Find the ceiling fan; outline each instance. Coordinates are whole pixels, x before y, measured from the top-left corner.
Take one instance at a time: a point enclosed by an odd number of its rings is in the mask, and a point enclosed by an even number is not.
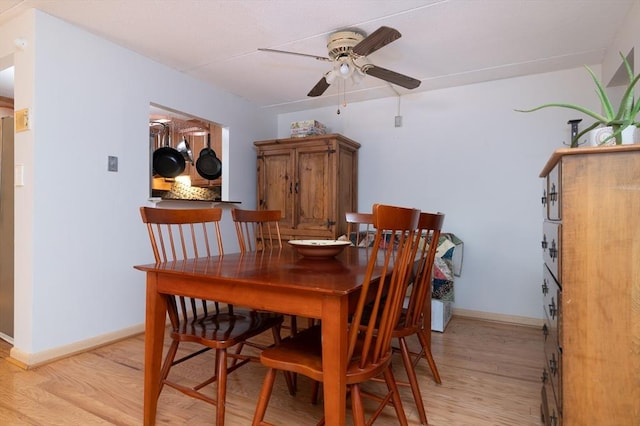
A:
[[[260,51],[273,52],[310,57],[317,60],[328,61],[333,64],[332,69],[325,74],[311,90],[307,95],[311,97],[316,97],[321,95],[327,90],[337,77],[345,79],[352,77],[357,80],[365,75],[369,75],[408,89],[417,88],[421,82],[414,78],[372,64],[368,61],[367,56],[401,37],[400,31],[386,26],[382,26],[367,37],[360,30],[347,30],[335,32],[329,35],[327,44],[328,52],[328,57],[266,48],[259,48]]]

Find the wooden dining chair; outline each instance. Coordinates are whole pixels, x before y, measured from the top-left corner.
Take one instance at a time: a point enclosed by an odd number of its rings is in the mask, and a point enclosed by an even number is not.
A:
[[[231,212],[235,227],[241,253],[264,250],[278,249],[282,249],[282,242],[279,225],[283,213],[279,210],[251,210],[232,208]],[[291,316],[290,325],[293,333],[297,328],[295,316]]]
[[[346,212],[345,214],[347,226],[347,238],[357,247],[364,246],[368,246],[370,241],[370,237],[373,230],[373,213]],[[354,235],[354,239],[352,239],[352,235]]]
[[[366,424],[371,424],[389,402],[393,405],[400,424],[407,425],[407,419],[403,409],[397,385],[390,365],[392,353],[391,341],[393,330],[398,321],[414,262],[411,257],[418,240],[415,236],[420,210],[382,205],[373,205],[373,223],[376,229],[376,233],[362,287],[349,327],[346,348],[348,362],[345,380],[351,395],[354,423],[359,426],[366,423],[363,398],[369,398],[380,404]],[[281,344],[262,352],[260,360],[268,369],[260,394],[253,421],[254,426],[267,424],[264,419],[274,383],[276,371],[281,370],[302,374],[318,382],[323,382],[321,329],[321,325],[309,328],[283,340]],[[380,375],[384,376],[388,391],[384,396],[374,395],[362,389],[361,384]],[[396,234],[396,250],[383,250],[386,243],[384,233]],[[374,271],[378,268],[384,278],[377,281],[373,280]],[[367,305],[371,306],[366,317],[362,316]]]
[[[266,249],[282,248],[282,244],[279,225],[282,214],[280,210],[245,210],[234,208],[231,211],[237,235],[241,253]]]
[[[426,358],[436,383],[441,384],[441,379],[431,351],[431,295],[434,263],[441,231],[445,215],[441,213],[431,213],[421,212],[416,235],[419,243],[413,248],[416,250],[413,279],[409,289],[410,295],[405,300],[398,323],[392,332],[392,337],[398,340],[399,348],[409,382],[397,381],[401,385],[410,386],[422,425],[428,423],[425,410],[416,374],[415,367],[421,358]],[[421,346],[420,353],[414,353],[409,350],[406,339],[413,335],[417,336]]]
[[[282,249],[282,243],[279,224],[282,214],[280,210],[249,210],[234,208],[231,211],[235,227],[241,253],[264,250],[278,249]],[[288,373],[285,376],[290,393],[294,395],[296,391],[296,376]],[[289,315],[289,327],[291,334],[297,333],[297,317],[293,315]],[[261,350],[265,348],[263,345],[254,343],[250,341],[246,341],[237,347],[236,351],[240,352],[245,344],[256,347]],[[283,328],[288,327],[283,324]]]
[[[357,247],[368,247],[372,241],[372,232],[375,236],[373,229],[373,213],[353,212],[347,212],[345,215],[347,225],[346,236],[351,243]],[[312,404],[316,404],[318,400],[319,390],[319,382],[313,382],[311,393],[311,400]]]
[[[436,383],[441,384],[441,379],[431,349],[431,298],[433,267],[439,238],[444,220],[444,214],[440,213],[436,214],[423,212],[420,216],[416,237],[421,239],[419,245],[415,246],[417,263],[414,267],[414,272],[410,292],[410,296],[405,298],[405,305],[401,314],[400,320],[393,332],[393,337],[398,339],[399,346],[393,349],[401,354],[407,375],[408,381],[396,381],[400,385],[411,386],[420,418],[423,424],[427,424],[426,414],[420,393],[415,368],[421,358],[426,359]],[[372,225],[372,214],[364,213],[346,213],[347,222],[361,226]],[[405,339],[416,334],[421,346],[420,352],[410,352]],[[311,400],[313,404],[317,403],[318,395],[318,385],[314,382]]]
[[[282,315],[251,310],[237,309],[230,305],[221,308],[217,302],[165,294],[171,330],[171,344],[162,364],[159,396],[165,384],[185,394],[216,406],[216,425],[224,426],[227,379],[228,374],[250,361],[257,361],[257,356],[232,353],[227,350],[240,344],[246,340],[271,329],[276,344],[280,342],[280,328],[283,321]],[[180,262],[188,258],[201,258],[224,253],[219,224],[222,213],[221,208],[187,209],[168,209],[140,207],[142,220],[146,224],[156,262]],[[214,373],[199,384],[186,384],[181,380],[169,378],[169,373],[172,367],[212,349],[215,351],[215,366]],[[179,346],[182,342],[192,342],[203,346],[198,350],[176,359]],[[214,399],[200,391],[203,387],[217,382],[216,395]],[[228,358],[238,361],[230,365]]]

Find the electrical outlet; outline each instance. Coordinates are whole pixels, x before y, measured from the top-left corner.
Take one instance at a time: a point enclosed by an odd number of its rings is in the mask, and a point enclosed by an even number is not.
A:
[[[118,170],[118,157],[114,156],[108,156],[108,171],[117,172]]]
[[[15,168],[14,183],[16,187],[23,187],[24,185],[24,164],[18,163],[20,164],[15,164]]]

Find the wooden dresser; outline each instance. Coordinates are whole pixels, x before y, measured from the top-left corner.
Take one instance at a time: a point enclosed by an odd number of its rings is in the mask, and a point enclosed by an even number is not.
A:
[[[544,328],[545,346],[541,411],[544,424],[552,426],[627,426],[640,426],[640,144],[609,147],[566,148],[555,151],[540,174],[544,178],[543,201],[544,220],[542,244],[544,264],[542,284],[545,318]]]
[[[345,212],[357,211],[358,151],[360,144],[339,134],[259,141],[253,143],[257,148],[257,204],[259,209],[270,210],[281,210],[284,215],[279,225],[283,239],[335,239],[346,232]]]

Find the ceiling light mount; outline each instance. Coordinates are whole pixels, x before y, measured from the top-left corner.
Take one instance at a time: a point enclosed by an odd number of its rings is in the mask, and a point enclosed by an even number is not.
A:
[[[327,42],[328,56],[333,60],[340,59],[343,57],[349,57],[354,46],[364,39],[364,34],[354,31],[340,31],[331,34]]]

